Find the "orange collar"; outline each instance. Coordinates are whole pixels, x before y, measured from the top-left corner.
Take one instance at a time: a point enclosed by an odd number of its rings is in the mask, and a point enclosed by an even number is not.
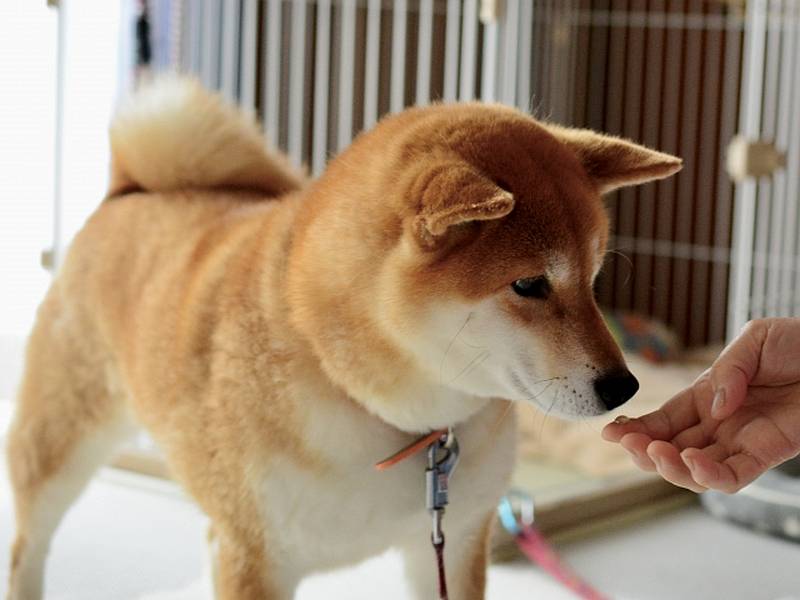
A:
[[[442,436],[446,436],[448,432],[447,427],[430,433],[418,439],[391,456],[375,464],[375,469],[379,471],[383,471],[416,454],[429,446]]]

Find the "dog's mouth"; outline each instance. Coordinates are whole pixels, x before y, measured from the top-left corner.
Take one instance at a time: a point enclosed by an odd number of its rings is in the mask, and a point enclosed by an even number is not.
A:
[[[585,383],[578,383],[575,378],[565,375],[555,375],[548,377],[530,378],[509,367],[507,371],[507,379],[516,399],[533,404],[545,413],[570,419],[578,417],[597,416],[604,414],[622,405],[634,395],[639,388],[637,379],[625,369],[601,375]]]
[[[548,412],[556,408],[559,400],[560,392],[566,387],[567,377],[558,375],[550,377],[538,378],[531,380],[527,377],[518,373],[512,369],[508,369],[508,376],[511,386],[517,394],[524,401],[529,402],[535,405],[540,409]]]
[[[525,378],[512,369],[508,369],[508,377],[512,387],[519,394],[526,400],[530,401],[540,406],[539,398],[547,393],[553,383],[561,379],[561,377],[547,378],[533,381],[529,383],[525,381]]]

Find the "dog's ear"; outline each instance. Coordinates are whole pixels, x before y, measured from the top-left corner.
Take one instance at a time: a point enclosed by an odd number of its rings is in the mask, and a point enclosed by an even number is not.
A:
[[[415,187],[420,200],[418,211],[412,222],[413,234],[424,247],[433,247],[457,227],[479,221],[487,221],[504,217],[512,211],[515,203],[513,195],[467,164],[454,162],[438,165],[417,180]]]
[[[567,128],[547,123],[546,128],[557,138],[575,152],[583,166],[601,194],[609,192],[621,187],[639,184],[667,177],[679,171],[682,167],[682,160],[677,157],[650,149],[617,137],[597,133],[590,130]]]

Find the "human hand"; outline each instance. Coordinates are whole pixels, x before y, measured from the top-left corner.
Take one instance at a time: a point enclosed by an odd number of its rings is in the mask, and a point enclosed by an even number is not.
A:
[[[688,388],[671,399],[660,409],[636,419],[620,417],[602,430],[603,439],[620,443],[632,456],[635,464],[644,470],[657,472],[668,481],[697,492],[714,489],[729,493],[736,492],[767,470],[800,453],[800,319],[764,319],[750,322],[739,335],[720,355],[713,365]]]

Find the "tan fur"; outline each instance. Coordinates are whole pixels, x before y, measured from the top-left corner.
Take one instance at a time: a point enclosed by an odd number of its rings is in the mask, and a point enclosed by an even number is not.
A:
[[[225,104],[219,97],[206,94],[199,83],[166,76],[154,85],[148,86],[122,106],[109,129],[113,161],[109,194],[114,195],[141,189],[153,192],[222,187],[248,188],[276,196],[300,187],[304,176],[291,168],[285,157],[265,151],[264,140],[251,116]]]
[[[682,160],[676,157],[644,148],[624,139],[611,136],[598,136],[595,132],[588,130],[572,129],[548,123],[549,130],[576,152],[585,169],[601,193],[606,193],[621,187],[663,178],[678,172],[682,166]]]
[[[218,594],[225,599],[288,598],[305,574],[364,559],[394,544],[404,550],[421,598],[431,596],[435,582],[423,495],[424,458],[420,455],[382,474],[370,466],[432,428],[455,425],[463,450],[445,522],[453,598],[482,598],[489,515],[508,481],[514,453],[514,415],[500,397],[540,402],[531,373],[559,383],[551,394],[560,414],[575,416],[600,410],[597,399],[576,399],[590,387],[594,371],[621,368],[622,360],[595,307],[590,288],[607,235],[607,222],[594,181],[583,165],[603,162],[603,156],[573,150],[574,139],[509,108],[471,104],[410,110],[386,120],[333,161],[321,179],[308,185],[278,157],[263,153],[260,138],[249,122],[189,81],[167,80],[133,98],[112,124],[113,172],[110,195],[80,231],[42,307],[31,339],[9,450],[18,524],[9,596],[15,600],[39,597],[43,562],[52,531],[91,473],[134,422],[147,428],[164,450],[174,474],[211,518],[218,545]],[[515,297],[509,283],[541,273],[553,275],[553,297],[547,302]],[[647,165],[648,178],[673,173],[676,162],[626,142]],[[585,132],[586,141],[601,153],[620,151],[620,144]],[[642,180],[631,158],[622,174],[605,173],[603,181]],[[498,348],[481,362],[473,355],[479,347]]]

